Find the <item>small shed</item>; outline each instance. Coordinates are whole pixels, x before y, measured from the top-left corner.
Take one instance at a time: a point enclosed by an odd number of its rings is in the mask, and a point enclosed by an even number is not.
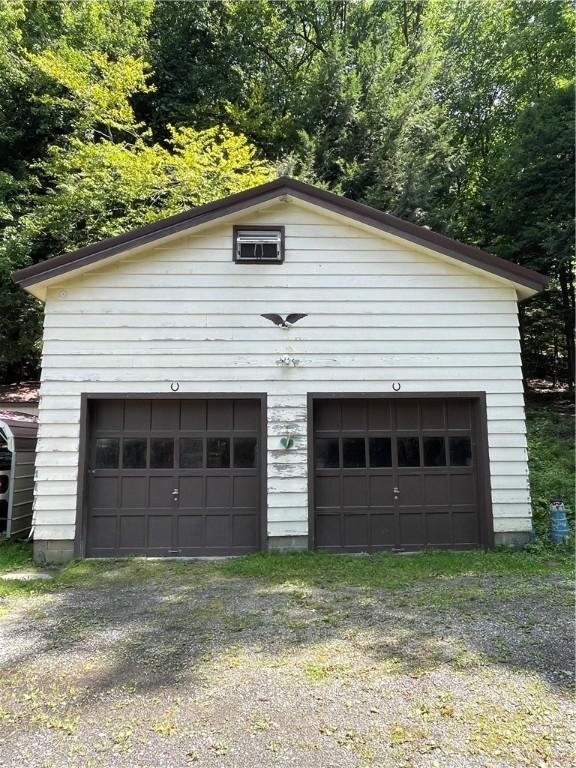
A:
[[[24,538],[31,531],[32,519],[35,457],[38,425],[36,416],[14,411],[0,410],[0,536]]]

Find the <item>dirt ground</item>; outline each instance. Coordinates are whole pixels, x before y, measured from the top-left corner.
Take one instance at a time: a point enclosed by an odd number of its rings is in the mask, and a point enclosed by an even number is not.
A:
[[[406,588],[329,586],[235,577],[224,574],[218,565],[189,563],[163,567],[144,577],[127,567],[99,571],[95,577],[17,601],[0,619],[0,766],[26,768],[178,768],[182,766],[296,766],[300,768],[444,768],[524,766],[551,768],[573,765],[572,712],[573,635],[572,584],[558,575],[426,578]]]

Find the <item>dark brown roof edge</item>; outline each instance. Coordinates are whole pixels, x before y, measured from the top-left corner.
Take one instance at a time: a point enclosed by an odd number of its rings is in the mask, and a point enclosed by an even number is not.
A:
[[[288,177],[281,177],[275,180],[116,236],[14,272],[11,277],[15,283],[24,287],[52,278],[127,250],[148,244],[164,237],[275,198],[283,194],[288,194],[371,226],[525,286],[539,292],[547,286],[547,278],[537,272],[452,239],[373,208]]]
[[[33,407],[39,405],[39,399],[22,400],[7,398],[0,397],[0,409],[6,406],[10,406],[9,410],[14,406]]]

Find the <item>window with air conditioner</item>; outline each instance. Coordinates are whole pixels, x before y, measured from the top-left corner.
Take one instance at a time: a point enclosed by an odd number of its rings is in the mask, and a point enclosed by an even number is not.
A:
[[[234,227],[234,244],[233,255],[235,263],[282,263],[284,259],[284,227]]]

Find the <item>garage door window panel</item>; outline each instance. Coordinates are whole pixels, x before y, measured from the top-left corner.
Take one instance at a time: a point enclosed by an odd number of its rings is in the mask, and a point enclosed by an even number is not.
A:
[[[119,460],[119,448],[120,442],[118,438],[97,438],[95,445],[95,469],[114,469],[118,468]]]
[[[179,448],[179,464],[180,468],[197,469],[203,468],[204,464],[204,447],[202,438],[191,438],[188,437],[180,439]]]
[[[446,466],[446,453],[445,440],[443,436],[423,436],[423,448],[424,466],[429,467],[441,467]]]
[[[245,469],[251,469],[256,467],[257,463],[257,441],[255,437],[240,437],[233,440],[233,449],[234,459],[233,464],[234,468]]]
[[[343,466],[346,468],[366,468],[366,447],[364,438],[359,438],[353,437],[351,438],[343,438],[342,443]]]
[[[146,438],[127,438],[123,440],[122,453],[122,464],[124,469],[141,469],[147,467],[147,454],[148,442]]]
[[[370,467],[377,468],[392,467],[392,441],[390,437],[374,437],[369,439],[369,455]]]
[[[338,438],[319,438],[316,442],[316,459],[317,467],[321,469],[325,469],[340,468],[339,442]]]
[[[472,465],[472,450],[470,437],[466,436],[452,436],[448,438],[449,448],[450,466],[460,466],[464,467]]]
[[[415,467],[420,466],[420,441],[418,436],[397,437],[398,467]]]
[[[174,442],[173,438],[151,438],[150,443],[150,469],[169,469],[174,467]]]
[[[211,469],[230,468],[230,438],[207,438],[207,467]]]

